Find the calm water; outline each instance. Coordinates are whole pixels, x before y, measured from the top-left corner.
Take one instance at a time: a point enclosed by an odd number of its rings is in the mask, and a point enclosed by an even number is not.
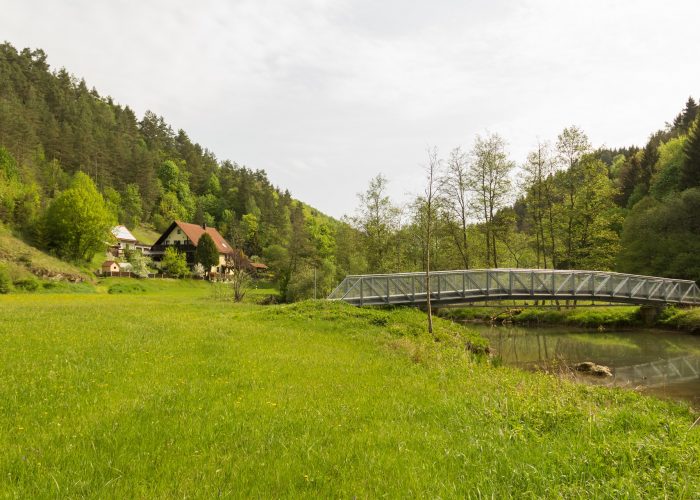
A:
[[[577,376],[577,378],[593,383],[634,388],[665,397],[688,400],[696,407],[700,407],[700,336],[679,333],[642,330],[619,332],[601,332],[579,331],[563,328],[551,328],[496,326],[469,324],[469,326],[488,338],[492,347],[505,363],[527,369],[534,369],[559,365],[572,365],[580,362],[589,361],[611,368],[615,377],[597,378],[586,376]]]

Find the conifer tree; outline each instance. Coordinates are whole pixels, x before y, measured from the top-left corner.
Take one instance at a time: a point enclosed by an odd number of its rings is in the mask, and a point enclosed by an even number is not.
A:
[[[684,148],[685,159],[681,168],[680,177],[680,189],[683,190],[695,187],[700,186],[700,114],[693,123],[688,135]]]
[[[215,243],[211,236],[206,233],[200,237],[195,254],[195,261],[201,264],[207,272],[213,267],[218,265],[219,261],[219,253]]]

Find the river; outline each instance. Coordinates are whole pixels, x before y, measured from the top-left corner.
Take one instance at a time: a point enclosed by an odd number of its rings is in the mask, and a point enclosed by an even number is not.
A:
[[[661,397],[689,401],[695,408],[700,408],[700,337],[682,333],[653,330],[613,331],[585,331],[564,327],[536,327],[494,326],[469,322],[469,327],[476,330],[489,340],[494,353],[506,364],[530,370],[542,370],[563,373],[578,380],[601,385],[621,386],[635,389]],[[576,364],[587,361],[610,367],[613,377],[597,377],[579,374],[570,369]]]

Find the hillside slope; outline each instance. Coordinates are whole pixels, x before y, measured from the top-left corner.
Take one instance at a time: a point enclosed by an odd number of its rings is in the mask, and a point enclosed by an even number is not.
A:
[[[94,277],[80,268],[51,256],[29,245],[13,235],[10,231],[0,223],[0,267],[6,267],[12,281],[33,276],[44,279],[75,282],[94,281]]]

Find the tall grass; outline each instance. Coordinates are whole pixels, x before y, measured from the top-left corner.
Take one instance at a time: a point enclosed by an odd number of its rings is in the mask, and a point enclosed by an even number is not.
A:
[[[697,497],[700,493],[700,428],[689,429],[695,417],[686,406],[664,402],[625,391],[573,385],[544,375],[494,367],[478,351],[484,340],[445,320],[437,320],[438,343],[425,334],[425,315],[412,309],[371,310],[317,301],[276,307],[213,302],[206,283],[191,284],[177,283],[135,294],[9,295],[0,297],[0,496],[27,498],[66,497],[168,498],[175,497],[488,497]]]

